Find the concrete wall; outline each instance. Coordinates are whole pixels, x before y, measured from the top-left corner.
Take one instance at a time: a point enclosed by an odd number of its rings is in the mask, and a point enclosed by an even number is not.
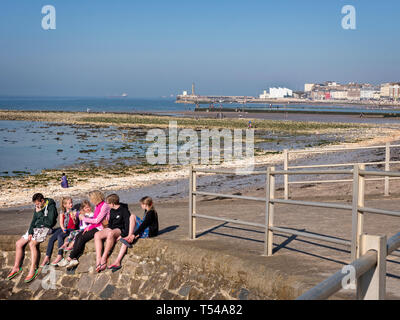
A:
[[[129,251],[123,262],[123,268],[113,274],[109,269],[100,273],[95,272],[95,254],[93,246],[93,241],[87,245],[84,255],[80,259],[80,265],[74,270],[69,272],[64,268],[51,267],[44,270],[31,284],[25,284],[23,280],[27,275],[30,259],[29,247],[27,250],[23,265],[23,272],[12,280],[5,280],[14,262],[16,236],[0,236],[0,299],[124,299],[274,299],[292,299],[300,295],[299,284],[295,281],[278,272],[268,269],[262,264],[253,263],[215,251],[190,246],[190,242],[153,239],[142,239]],[[117,244],[112,255],[111,259],[118,253],[120,244]],[[42,257],[48,244],[44,243],[41,247]],[[54,280],[54,288],[51,287],[51,276]]]

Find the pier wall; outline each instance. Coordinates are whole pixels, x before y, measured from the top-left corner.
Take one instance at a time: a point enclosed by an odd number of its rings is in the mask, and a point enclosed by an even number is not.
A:
[[[122,261],[123,267],[113,274],[110,269],[99,273],[95,273],[95,254],[93,242],[87,244],[84,255],[80,259],[80,263],[75,270],[68,271],[64,268],[50,267],[43,269],[36,279],[28,284],[24,283],[30,264],[30,253],[27,247],[21,274],[11,280],[5,280],[14,262],[15,254],[15,241],[20,237],[16,236],[0,236],[0,299],[59,300],[75,299],[76,300],[119,299],[204,300],[216,299],[220,300],[275,299],[293,299],[301,294],[301,285],[294,280],[274,270],[269,270],[265,265],[254,263],[249,263],[243,259],[211,250],[193,247],[188,242],[153,239],[140,239],[133,249],[129,249],[128,253]],[[118,252],[120,244],[118,243],[114,249],[110,262]],[[43,258],[47,243],[42,243],[40,250]]]

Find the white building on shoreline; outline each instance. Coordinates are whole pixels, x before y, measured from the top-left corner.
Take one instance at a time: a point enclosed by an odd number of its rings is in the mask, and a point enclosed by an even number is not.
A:
[[[268,92],[267,94],[267,90],[263,90],[263,93],[259,95],[259,99],[268,99],[270,97],[269,94]]]
[[[293,92],[292,90],[287,88],[283,88],[279,87],[280,88],[270,88],[269,91],[269,98],[282,98],[291,97],[293,96]]]

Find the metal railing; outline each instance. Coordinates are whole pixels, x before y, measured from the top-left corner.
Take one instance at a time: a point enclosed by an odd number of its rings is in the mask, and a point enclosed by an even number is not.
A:
[[[386,289],[386,257],[400,246],[400,233],[397,233],[386,242],[386,236],[376,236],[363,234],[360,239],[362,246],[362,253],[361,257],[353,261],[349,266],[354,270],[356,293],[357,299],[372,300],[380,300],[385,299]],[[334,294],[343,289],[347,274],[343,269],[337,272],[330,277],[297,298],[297,300],[318,300],[327,299]]]
[[[202,173],[230,174],[236,174],[235,171],[224,170],[204,169],[200,169],[190,166],[189,179],[189,239],[196,239],[196,219],[199,218],[214,220],[256,227],[266,228],[265,224],[251,222],[233,219],[216,217],[197,213],[196,198],[197,195],[206,196],[211,196],[227,198],[249,200],[254,201],[265,202],[267,198],[250,197],[246,196],[232,195],[222,194],[218,193],[204,192],[197,191],[197,173],[201,172]],[[252,171],[248,172],[241,172],[240,174],[256,175],[260,174],[264,174],[264,172],[256,171]]]
[[[400,217],[400,212],[371,208],[365,207],[364,203],[365,197],[365,184],[366,176],[377,176],[400,177],[400,172],[365,171],[364,165],[354,167],[352,222],[352,240],[351,245],[353,262],[350,264],[354,269],[357,281],[356,288],[357,299],[385,299],[386,285],[386,257],[393,254],[396,249],[400,247],[400,233],[396,234],[386,242],[386,236],[371,236],[363,233],[364,225],[364,213],[380,214]],[[326,299],[343,288],[343,279],[347,275],[340,270],[330,277],[298,298],[300,300],[307,300]]]
[[[341,148],[310,150],[291,150],[285,149],[283,153],[284,161],[283,165],[285,170],[294,169],[326,168],[345,167],[353,166],[359,164],[363,164],[366,166],[381,165],[385,165],[385,170],[386,172],[390,171],[390,165],[400,163],[400,161],[391,161],[391,149],[394,148],[400,147],[400,145],[391,145],[390,143],[386,143],[386,145],[379,146],[363,147]],[[290,154],[296,154],[305,153],[309,154],[314,153],[319,153],[338,152],[359,150],[380,149],[385,148],[385,161],[375,162],[353,163],[337,163],[329,164],[311,165],[289,166],[289,158]],[[289,181],[289,177],[286,173],[284,176],[284,197],[286,200],[290,198],[289,191],[290,193],[289,184],[320,183],[329,183],[352,182],[352,179],[338,179],[326,180],[304,181]],[[367,181],[375,181],[384,180],[384,195],[387,196],[390,194],[390,177],[386,175],[382,178],[377,178],[367,179]],[[395,179],[400,179],[396,177]]]
[[[400,212],[367,207],[365,207],[365,181],[367,176],[400,177],[400,172],[378,171],[365,171],[365,164],[355,165],[353,170],[303,170],[299,171],[277,170],[273,167],[269,167],[266,172],[266,198],[197,191],[196,174],[201,173],[233,174],[237,172],[226,170],[196,169],[190,166],[189,207],[189,239],[196,239],[196,219],[201,218],[263,228],[265,232],[264,241],[264,255],[271,256],[273,251],[273,237],[275,232],[293,235],[334,243],[351,247],[351,266],[355,269],[358,281],[357,288],[357,297],[365,299],[369,298],[380,299],[384,296],[381,288],[386,286],[382,276],[386,269],[386,257],[394,252],[400,245],[400,233],[391,238],[386,245],[386,237],[376,237],[363,234],[365,213],[386,215],[400,217]],[[351,205],[344,204],[280,199],[275,199],[275,175],[308,175],[311,174],[353,174],[353,196]],[[296,205],[345,210],[352,210],[352,231],[351,240],[338,239],[332,236],[322,235],[275,226],[274,222],[275,204]],[[265,202],[265,223],[258,223],[206,215],[197,213],[196,200],[197,195],[204,196],[210,196]],[[300,297],[298,299],[324,299],[341,289],[341,281],[344,276],[340,271],[330,278]],[[247,174],[257,175],[265,173],[262,171],[252,171]],[[385,243],[385,250],[382,249],[382,243]]]

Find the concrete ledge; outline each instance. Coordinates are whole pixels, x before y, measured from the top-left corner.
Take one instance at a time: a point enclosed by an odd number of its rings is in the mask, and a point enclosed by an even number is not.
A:
[[[26,249],[25,260],[23,266],[24,272],[11,281],[4,280],[13,264],[15,256],[15,242],[20,236],[0,236],[1,263],[0,299],[12,299],[16,298],[27,299],[69,299],[294,299],[302,293],[303,286],[293,277],[289,277],[265,263],[260,263],[219,251],[200,248],[190,241],[177,241],[156,239],[140,239],[124,258],[122,269],[114,274],[109,269],[99,274],[94,272],[95,258],[93,240],[87,244],[84,255],[80,259],[80,265],[72,272],[66,272],[64,268],[53,268],[57,279],[57,289],[47,290],[40,286],[47,274],[41,275],[30,284],[26,284],[22,281],[26,276],[29,264],[29,248]],[[111,256],[110,263],[118,252],[120,244],[118,242]],[[40,249],[43,254],[47,246],[47,242],[41,244]]]

